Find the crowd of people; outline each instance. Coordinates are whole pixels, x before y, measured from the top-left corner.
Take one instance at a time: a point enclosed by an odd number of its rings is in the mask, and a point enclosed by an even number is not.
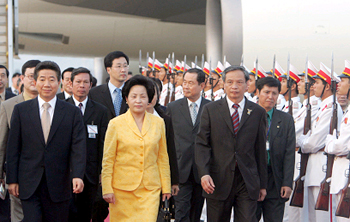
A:
[[[13,87],[7,88],[9,73],[5,66],[0,66],[0,182],[4,188],[3,197],[0,201],[0,221],[23,221],[27,222],[50,221],[104,221],[109,214],[110,221],[158,221],[159,208],[164,200],[172,200],[173,216],[176,222],[274,221],[318,221],[350,221],[346,216],[339,214],[342,191],[348,187],[349,151],[350,134],[348,124],[348,110],[350,86],[350,63],[346,60],[344,72],[338,76],[322,63],[319,70],[309,61],[307,70],[302,73],[290,64],[287,74],[277,62],[271,71],[267,72],[259,65],[250,72],[244,65],[232,66],[228,62],[220,63],[211,70],[206,62],[202,68],[192,63],[192,67],[178,61],[173,65],[167,60],[163,63],[152,60],[139,76],[129,73],[129,57],[121,51],[113,51],[104,58],[104,64],[109,77],[107,83],[96,86],[96,80],[88,69],[83,67],[69,68],[62,71],[54,61],[29,60],[22,66],[22,74],[12,75]],[[301,178],[302,183],[301,205],[295,204],[294,196],[301,192],[294,184]],[[320,210],[319,202],[320,194],[327,197],[326,210]],[[328,192],[324,190],[324,183],[330,184]],[[307,156],[308,160],[305,164],[302,157]],[[333,155],[334,161],[329,161]]]

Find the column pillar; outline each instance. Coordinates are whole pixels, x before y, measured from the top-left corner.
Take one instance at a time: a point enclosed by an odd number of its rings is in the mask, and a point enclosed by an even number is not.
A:
[[[207,0],[206,13],[206,54],[207,52],[206,60],[208,63],[211,57],[211,62],[212,68],[216,67],[218,61],[223,59],[222,58],[222,24],[221,7],[220,0]]]

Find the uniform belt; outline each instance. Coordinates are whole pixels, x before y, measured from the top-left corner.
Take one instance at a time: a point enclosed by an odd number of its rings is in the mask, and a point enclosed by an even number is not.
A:
[[[347,155],[339,155],[335,157],[341,158],[344,157],[347,157]]]
[[[324,146],[323,148],[317,151],[318,152],[322,152],[320,151],[324,152],[325,148]]]

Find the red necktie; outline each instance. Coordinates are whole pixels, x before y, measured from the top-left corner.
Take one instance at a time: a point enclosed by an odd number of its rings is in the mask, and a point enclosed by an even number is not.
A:
[[[235,134],[237,134],[237,133],[239,126],[239,115],[238,110],[239,106],[238,104],[234,104],[233,107],[235,110],[235,111],[232,115],[232,120]]]

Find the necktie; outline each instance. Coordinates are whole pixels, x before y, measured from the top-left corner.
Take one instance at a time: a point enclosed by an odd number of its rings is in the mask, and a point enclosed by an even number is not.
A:
[[[239,126],[239,117],[238,110],[239,106],[238,104],[234,104],[233,107],[235,110],[235,111],[232,115],[232,120],[235,134],[237,134],[237,133]]]
[[[191,106],[191,117],[193,125],[195,124],[197,116],[197,109],[196,111],[197,104],[194,102],[192,102],[190,106]]]
[[[43,133],[45,141],[46,144],[47,142],[48,137],[50,130],[51,122],[50,117],[50,113],[49,115],[48,109],[51,107],[49,103],[44,103],[43,106],[44,110],[41,117],[41,121]]]
[[[80,104],[78,105],[83,116],[84,113],[83,112],[83,104],[82,103],[78,103]]]
[[[121,91],[119,88],[116,88],[115,91],[117,93],[114,99],[113,103],[116,116],[118,116],[120,112],[121,104],[122,100]]]

